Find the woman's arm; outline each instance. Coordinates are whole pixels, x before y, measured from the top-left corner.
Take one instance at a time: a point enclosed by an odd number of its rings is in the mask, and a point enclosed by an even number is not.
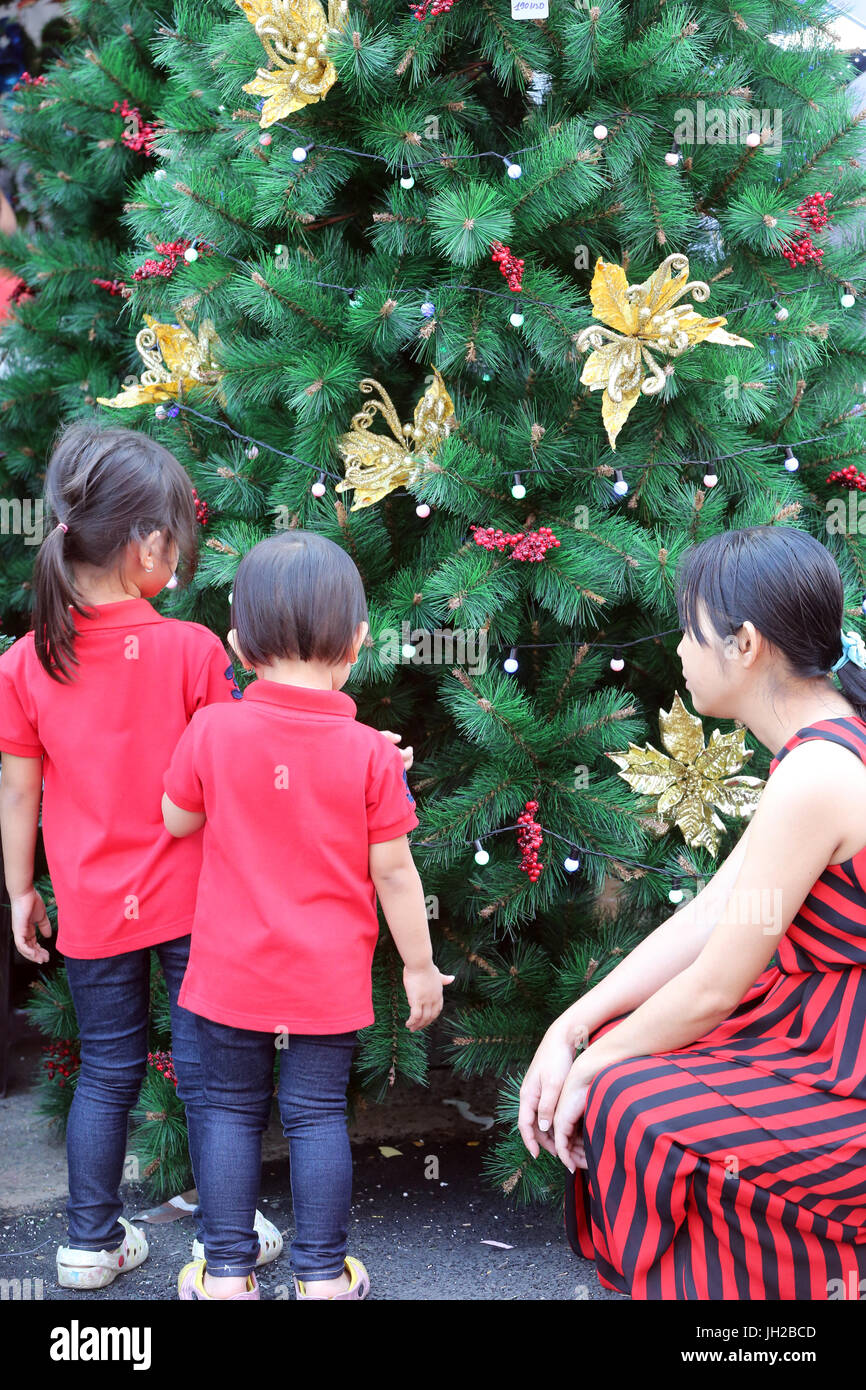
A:
[[[555,1152],[570,1169],[575,1158],[572,1134],[584,1108],[589,1084],[605,1066],[628,1058],[668,1052],[695,1042],[730,1015],[766,966],[810,890],[832,860],[850,826],[852,814],[863,822],[864,772],[844,750],[823,743],[804,744],[804,751],[780,764],[766,786],[750,826],[750,839],[735,883],[717,923],[696,958],[577,1058],[561,1091],[554,1118]]]
[[[521,1086],[518,1128],[529,1152],[536,1158],[542,1148],[556,1152],[549,1131],[563,1086],[572,1069],[577,1048],[585,1046],[591,1033],[608,1020],[635,1009],[663,985],[686,968],[697,958],[724,908],[744,858],[751,825],[702,891],[634,948],[618,966],[550,1025],[534,1056]]]
[[[589,1035],[610,1019],[635,1008],[696,959],[721,915],[744,859],[750,830],[749,825],[734,848],[704,888],[687,904],[662,923],[630,952],[614,969],[555,1021],[554,1027],[561,1027],[572,1047],[585,1045]]]

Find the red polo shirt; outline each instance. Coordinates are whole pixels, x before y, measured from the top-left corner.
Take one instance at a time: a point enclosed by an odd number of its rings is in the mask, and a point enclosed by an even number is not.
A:
[[[161,815],[162,779],[175,747],[195,710],[214,701],[228,704],[233,714],[240,697],[229,657],[216,635],[200,624],[165,618],[144,598],[97,605],[92,620],[74,614],[78,660],[71,683],[57,683],[39,664],[31,631],[0,657],[0,751],[43,760],[42,831],[58,914],[58,948],[69,957],[87,959],[107,957],[183,936],[190,932],[201,860],[201,833],[179,841],[166,832]]]
[[[399,751],[377,731],[355,720],[356,703],[343,691],[314,689],[260,680],[247,687],[238,708],[210,707],[196,714],[178,744],[164,783],[168,798],[180,808],[205,814],[203,857],[189,963],[179,999],[183,1007],[215,1021],[255,1031],[329,1034],[353,1030],[374,1022],[370,968],[379,930],[375,889],[369,874],[369,844],[398,838],[419,824]]]

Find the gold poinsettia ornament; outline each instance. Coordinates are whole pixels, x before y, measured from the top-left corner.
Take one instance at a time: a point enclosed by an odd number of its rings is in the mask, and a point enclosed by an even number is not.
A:
[[[643,749],[629,742],[628,752],[607,754],[621,769],[619,774],[637,793],[658,797],[657,810],[663,822],[660,835],[677,825],[688,845],[705,847],[715,858],[721,836],[727,829],[714,808],[728,815],[750,817],[756,809],[764,783],[763,779],[751,776],[733,776],[753,756],[753,750],[745,748],[745,731],[742,727],[724,735],[714,729],[705,748],[701,719],[687,711],[680,696],[676,691],[670,712],[659,711],[659,726],[665,754],[648,744]]]
[[[353,417],[351,430],[338,439],[337,448],[345,464],[345,477],[334,489],[339,493],[351,488],[355,493],[351,511],[371,505],[399,486],[407,486],[416,481],[438,450],[443,440],[456,423],[453,403],[439,371],[433,367],[434,378],[415,408],[413,425],[401,425],[399,416],[389,396],[380,383],[370,378],[362,379],[358,386],[367,394],[374,388],[382,395],[383,401],[371,400]],[[381,412],[395,436],[396,443],[383,435],[371,433],[370,427],[377,411]]]
[[[266,128],[291,113],[324,98],[337,79],[337,70],[327,56],[327,37],[343,29],[348,16],[348,0],[329,0],[327,15],[319,0],[235,0],[256,30],[270,61],[270,68],[258,68],[256,78],[242,87],[245,92],[266,98],[260,115],[260,127]]]
[[[641,394],[652,395],[664,390],[667,374],[652,355],[653,350],[674,358],[704,341],[733,346],[754,347],[750,341],[724,330],[725,317],[705,318],[687,304],[676,304],[687,292],[700,303],[709,298],[710,288],[704,281],[689,281],[689,264],[687,256],[675,253],[667,257],[649,279],[637,285],[629,285],[623,267],[597,259],[590,291],[594,314],[602,323],[589,325],[576,336],[579,351],[593,350],[579,379],[593,391],[603,389],[602,416],[612,450],[616,450],[616,438]]]
[[[212,320],[202,320],[197,335],[180,312],[176,310],[179,322],[175,324],[160,323],[149,314],[144,315],[146,326],[136,335],[136,346],[146,368],[138,380],[128,378],[122,392],[113,398],[96,397],[99,403],[116,408],[126,408],[180,398],[192,386],[206,384],[217,385],[219,400],[226,405],[224,393],[219,383],[222,373],[212,351],[221,345]]]

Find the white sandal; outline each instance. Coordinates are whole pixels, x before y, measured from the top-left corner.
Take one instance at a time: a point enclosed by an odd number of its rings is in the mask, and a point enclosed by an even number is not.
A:
[[[114,1251],[91,1251],[61,1246],[57,1253],[57,1272],[59,1286],[67,1288],[92,1289],[102,1288],[113,1282],[119,1273],[125,1273],[141,1264],[147,1256],[149,1248],[143,1232],[121,1217],[120,1222],[125,1231],[123,1243]]]
[[[283,1249],[283,1238],[278,1228],[257,1210],[255,1214],[254,1229],[259,1238],[259,1253],[256,1263],[257,1267],[277,1259]],[[203,1243],[196,1239],[192,1245],[192,1257],[193,1261],[204,1260],[205,1256]]]

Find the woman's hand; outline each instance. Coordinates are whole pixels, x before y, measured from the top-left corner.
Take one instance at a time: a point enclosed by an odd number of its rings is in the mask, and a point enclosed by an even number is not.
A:
[[[586,1105],[587,1094],[593,1077],[589,1073],[581,1055],[572,1065],[560,1091],[553,1122],[554,1151],[566,1167],[573,1173],[576,1167],[587,1168],[582,1134],[582,1121]]]
[[[403,760],[404,771],[408,772],[411,768],[413,764],[413,749],[411,745],[398,750]],[[400,742],[402,736],[391,731],[380,731],[382,735],[396,744]]]
[[[558,1019],[547,1031],[537,1049],[520,1089],[520,1103],[518,1117],[518,1128],[525,1145],[533,1158],[538,1158],[541,1147],[552,1154],[557,1153],[551,1129],[562,1089],[574,1065],[574,1048],[568,1039],[564,1025]]]
[[[13,934],[17,950],[27,959],[38,964],[46,964],[49,959],[49,952],[37,942],[36,926],[44,938],[51,938],[52,930],[44,903],[39,893],[33,887],[27,892],[11,898],[11,921]]]

